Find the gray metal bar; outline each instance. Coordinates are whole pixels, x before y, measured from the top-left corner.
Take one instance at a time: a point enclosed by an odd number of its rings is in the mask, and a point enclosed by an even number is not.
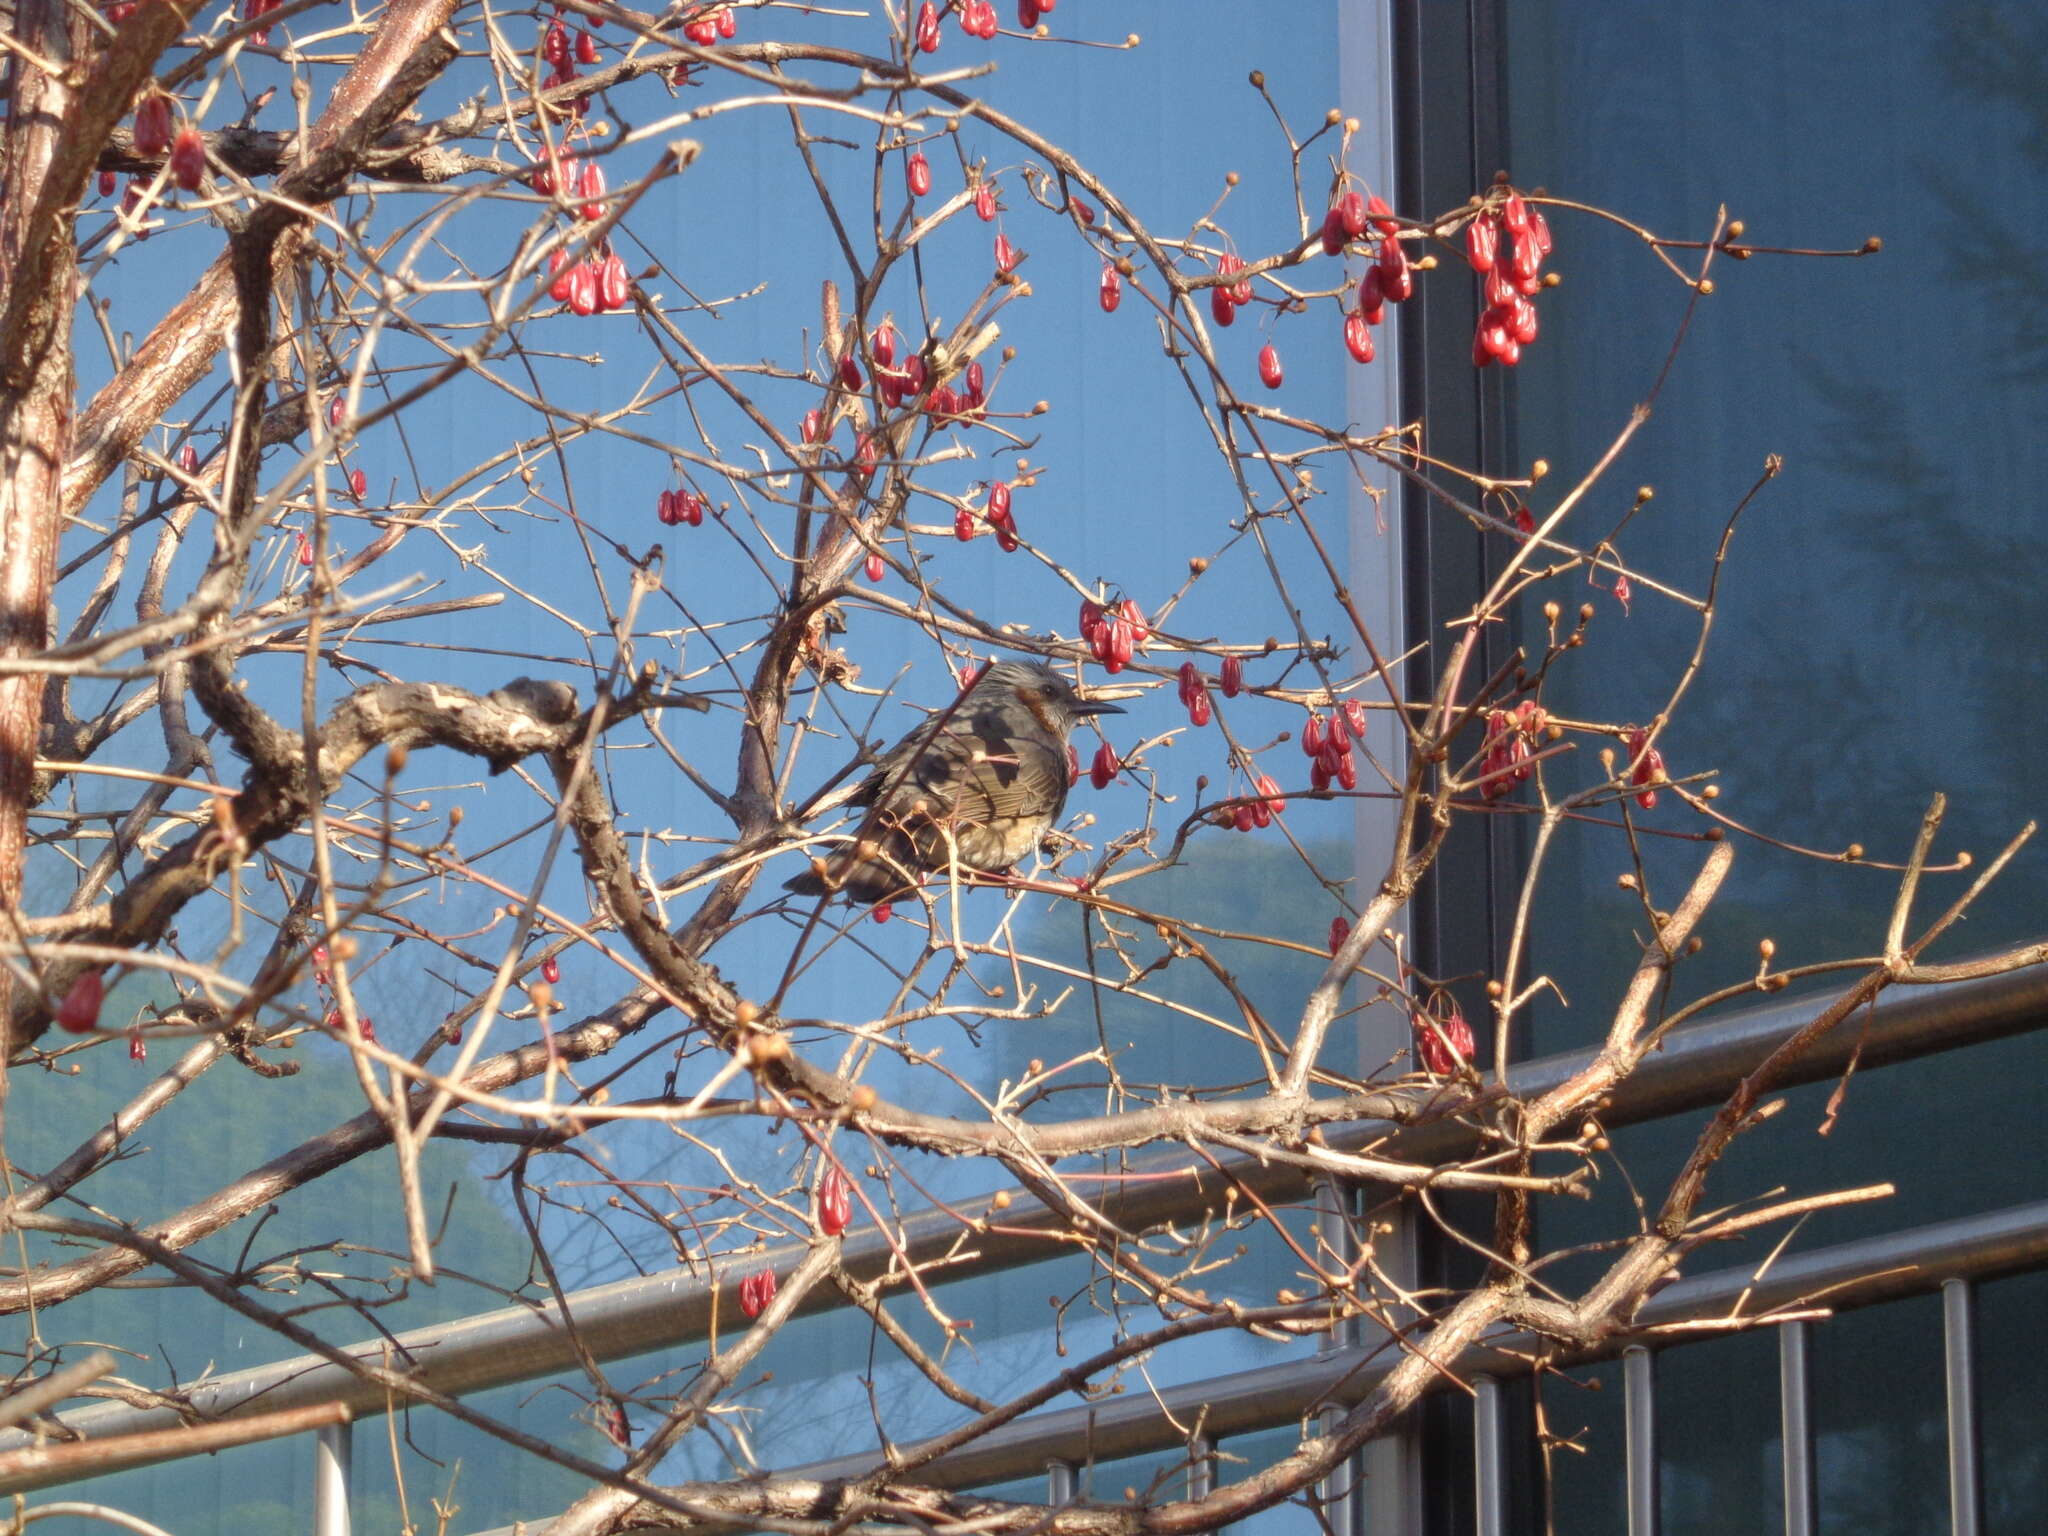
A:
[[[1186,1479],[1187,1498],[1192,1501],[1206,1497],[1214,1488],[1215,1463],[1213,1442],[1205,1435],[1196,1435],[1189,1444],[1190,1461]]]
[[[1834,1076],[1860,1039],[1863,1068],[2048,1025],[2048,966],[1984,981],[1891,992],[1851,1030],[1836,1031],[1798,1062],[1792,1081]],[[400,1334],[351,1346],[365,1360],[409,1362],[419,1381],[459,1396],[547,1375],[576,1366],[555,1307],[551,1304],[484,1313]],[[1826,1001],[1781,1004],[1677,1031],[1617,1091],[1602,1119],[1612,1126],[1709,1103]],[[720,1278],[677,1269],[574,1292],[569,1301],[585,1343],[602,1362],[704,1338]],[[1102,1190],[1097,1207],[1123,1227],[1141,1228],[1195,1215],[1237,1179],[1269,1198],[1297,1198],[1305,1187],[1300,1170],[1251,1158],[1230,1161],[1226,1178],[1180,1153],[1133,1160],[1134,1179]],[[218,1415],[339,1401],[360,1418],[387,1412],[393,1397],[316,1356],[303,1356],[222,1376],[189,1391],[193,1410]],[[925,1278],[942,1281],[996,1272],[1056,1256],[1060,1219],[1021,1195],[1000,1229],[980,1233],[968,1254]],[[1330,1143],[1350,1150],[1378,1141],[1390,1155],[1435,1160],[1454,1155],[1469,1142],[1469,1130],[1453,1118],[1403,1130],[1377,1120],[1331,1128]],[[60,1415],[67,1425],[92,1438],[177,1427],[183,1419],[169,1410],[110,1403]],[[912,1262],[936,1261],[957,1245],[961,1225],[953,1214],[933,1209],[905,1219],[896,1234]],[[1539,1095],[1588,1065],[1590,1053],[1571,1053],[1510,1069],[1516,1092]],[[890,1241],[870,1228],[847,1239],[845,1259],[857,1275],[879,1277],[899,1256]],[[748,1260],[787,1273],[807,1250],[793,1243]],[[818,1287],[800,1311],[837,1306],[836,1293]],[[21,1430],[0,1431],[0,1452],[30,1443]],[[1161,1169],[1184,1170],[1184,1180],[1159,1178]]]
[[[1072,1463],[1055,1458],[1048,1458],[1045,1463],[1045,1472],[1047,1480],[1047,1503],[1056,1507],[1065,1505],[1073,1501],[1076,1491],[1075,1469]]]
[[[1630,1345],[1622,1351],[1625,1395],[1627,1524],[1628,1536],[1657,1536],[1659,1528],[1659,1487],[1654,1385],[1655,1361],[1650,1349],[1641,1345]]]
[[[1473,1377],[1473,1415],[1474,1431],[1476,1536],[1505,1536],[1506,1528],[1503,1403],[1501,1383],[1492,1375],[1482,1374]]]
[[[1349,1215],[1350,1191],[1333,1178],[1321,1178],[1316,1183],[1317,1227],[1321,1248],[1318,1259],[1331,1267],[1350,1265],[1358,1255]],[[1355,1318],[1341,1317],[1334,1321],[1325,1336],[1324,1348],[1329,1349],[1347,1348],[1356,1342]]]
[[[351,1524],[349,1486],[352,1457],[352,1434],[350,1424],[323,1427],[315,1433],[314,1536],[350,1536]]]
[[[1354,1512],[1357,1472],[1356,1457],[1347,1457],[1319,1484],[1318,1494],[1323,1506],[1323,1516],[1329,1530],[1340,1536],[1348,1536],[1354,1529]],[[1320,1416],[1320,1427],[1323,1434],[1334,1434],[1345,1416],[1343,1410],[1334,1407],[1325,1409]]]
[[[1811,1324],[1795,1321],[1779,1327],[1782,1487],[1785,1536],[1817,1536],[1818,1513],[1811,1406],[1810,1362]]]
[[[1951,1518],[1951,1536],[1981,1536],[1981,1480],[1974,1367],[1974,1294],[1971,1280],[1955,1276],[1944,1281],[1942,1286]]]

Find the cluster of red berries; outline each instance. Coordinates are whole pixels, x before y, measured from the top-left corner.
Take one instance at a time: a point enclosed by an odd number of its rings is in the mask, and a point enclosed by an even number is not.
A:
[[[134,123],[134,144],[137,155],[152,157],[169,152],[169,165],[174,183],[187,192],[199,190],[205,172],[205,143],[199,131],[189,124],[174,131],[170,97],[154,93],[136,108]],[[104,171],[99,174],[98,185],[102,196],[111,194],[114,183],[113,173]]]
[[[1229,825],[1241,832],[1270,826],[1273,817],[1286,811],[1288,802],[1284,797],[1277,782],[1263,772],[1252,776],[1250,793],[1258,797],[1241,800],[1229,813]]]
[[[1365,707],[1360,700],[1344,700],[1339,708],[1329,715],[1312,712],[1305,723],[1300,740],[1303,753],[1310,761],[1311,787],[1318,792],[1326,791],[1334,780],[1346,792],[1357,788],[1357,768],[1354,743],[1363,739],[1367,723]]]
[[[1488,712],[1482,764],[1482,795],[1487,801],[1496,800],[1508,794],[1518,782],[1526,782],[1534,773],[1534,744],[1547,727],[1548,717],[1544,709],[1533,700],[1524,699],[1511,710],[1493,710]]]
[[[1080,607],[1079,631],[1098,661],[1113,675],[1129,665],[1135,653],[1143,648],[1151,633],[1142,610],[1132,598],[1104,605],[1086,599]]]
[[[969,36],[984,40],[991,40],[997,35],[999,24],[992,0],[959,0],[958,7],[962,30]]]
[[[1467,224],[1465,232],[1468,265],[1481,277],[1484,305],[1475,332],[1472,353],[1474,365],[1484,367],[1496,362],[1511,367],[1520,362],[1521,348],[1534,342],[1538,332],[1537,312],[1531,297],[1543,287],[1542,263],[1552,249],[1552,237],[1541,210],[1528,205],[1519,193],[1512,192],[1503,200],[1484,209]]]
[[[713,46],[720,40],[732,40],[737,34],[737,16],[733,6],[725,5],[709,11],[703,12],[684,24],[683,31],[686,38],[695,45],[706,47]]]
[[[1194,661],[1186,661],[1179,668],[1179,695],[1181,703],[1187,710],[1191,724],[1199,728],[1207,725],[1212,717],[1212,706],[1206,682]]]
[[[665,489],[659,493],[657,504],[657,519],[665,526],[687,525],[701,526],[707,507],[706,499],[687,489]]]
[[[621,257],[607,250],[601,258],[589,257],[570,262],[566,252],[558,249],[549,258],[549,296],[559,303],[566,303],[575,315],[585,316],[624,308],[631,300],[632,282]]]
[[[757,1319],[777,1294],[778,1283],[773,1270],[763,1268],[742,1278],[739,1289],[739,1302],[743,1315],[750,1320]]]
[[[1384,322],[1386,303],[1404,303],[1414,292],[1413,269],[1402,241],[1398,237],[1399,223],[1385,203],[1376,196],[1366,200],[1363,212],[1381,236],[1374,259],[1359,282],[1356,307],[1346,314],[1344,337],[1348,353],[1359,363],[1370,363],[1377,354],[1372,329]]]
[[[1638,787],[1635,798],[1639,807],[1646,810],[1653,809],[1659,800],[1656,785],[1667,781],[1668,776],[1665,763],[1660,751],[1650,744],[1648,731],[1631,727],[1624,737],[1632,765],[1629,782]]]
[[[827,1236],[837,1236],[846,1230],[851,1221],[852,1213],[851,1189],[843,1172],[836,1166],[827,1170],[819,1186],[817,1197],[817,1215],[819,1228]]]
[[[1443,1000],[1442,1011],[1428,1007],[1411,1007],[1411,1022],[1416,1054],[1424,1069],[1433,1076],[1446,1077],[1454,1075],[1473,1061],[1475,1049],[1474,1036],[1457,1003],[1446,996]]]
[[[602,165],[595,160],[582,158],[572,152],[562,153],[549,143],[542,159],[536,163],[528,179],[533,190],[543,196],[567,195],[577,200],[577,217],[586,222],[595,222],[603,217],[607,180]]]

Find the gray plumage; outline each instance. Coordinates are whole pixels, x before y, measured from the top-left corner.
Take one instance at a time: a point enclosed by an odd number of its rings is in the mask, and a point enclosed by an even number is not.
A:
[[[1068,738],[1078,718],[1123,711],[1115,704],[1082,698],[1069,681],[1039,661],[1004,661],[991,666],[949,716],[934,715],[885,753],[849,802],[867,810],[852,844],[786,884],[785,888],[802,895],[844,894],[857,902],[874,903],[905,893],[931,872],[945,873],[956,853],[961,868],[993,874],[1008,870],[1037,847],[1063,809],[1069,785]]]

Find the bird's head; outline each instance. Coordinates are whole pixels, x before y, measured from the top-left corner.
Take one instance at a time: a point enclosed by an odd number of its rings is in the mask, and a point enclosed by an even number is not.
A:
[[[1097,715],[1124,712],[1121,706],[1105,700],[1084,697],[1074,684],[1052,668],[1038,661],[1004,661],[991,665],[976,684],[969,701],[976,705],[1013,698],[1064,740],[1078,719]]]

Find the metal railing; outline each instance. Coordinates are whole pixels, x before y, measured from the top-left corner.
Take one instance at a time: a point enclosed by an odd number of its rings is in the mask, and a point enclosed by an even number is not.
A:
[[[1207,1433],[1217,1438],[1287,1424],[1320,1404],[1354,1403],[1378,1379],[1366,1349],[1348,1344],[1317,1355],[1138,1398],[1030,1415],[925,1470],[935,1481],[961,1487],[1032,1475],[1059,1457],[1115,1458],[1182,1444],[1172,1418],[1205,1404]],[[2015,1270],[2048,1266],[2048,1202],[1783,1258],[1761,1280],[1747,1267],[1677,1282],[1644,1306],[1644,1323],[1704,1316],[1744,1295],[1753,1313],[1825,1290],[1833,1308],[1865,1305]],[[1859,1070],[2024,1032],[2048,1023],[2048,969],[1968,983],[1890,992],[1852,1030],[1837,1030],[1798,1064],[1793,1083],[1833,1077],[1860,1048]],[[485,1313],[354,1346],[363,1359],[404,1364],[421,1383],[455,1396],[539,1378],[577,1364],[552,1302]],[[1603,1120],[1617,1127],[1712,1103],[1827,999],[1790,1000],[1677,1030],[1618,1091]],[[602,1362],[705,1338],[721,1274],[675,1270],[573,1292],[566,1298],[584,1346]],[[891,1239],[871,1230],[847,1240],[845,1260],[856,1273],[880,1278],[898,1264],[898,1247],[916,1262],[945,1261],[937,1280],[967,1279],[1055,1257],[1058,1218],[1022,1199],[999,1232],[980,1232],[964,1252],[959,1218],[937,1210],[909,1217]],[[201,1382],[186,1394],[192,1410],[214,1417],[339,1402],[361,1417],[388,1410],[387,1391],[313,1355]],[[1165,1157],[1138,1164],[1138,1176],[1098,1201],[1112,1220],[1138,1229],[1190,1213],[1225,1186],[1215,1169]],[[1787,1532],[1797,1530],[1791,1510],[1812,1508],[1811,1436],[1805,1415],[1805,1333],[1785,1334]],[[1967,1292],[1951,1294],[1951,1465],[1958,1490],[1975,1474],[1975,1433],[1969,1405]],[[1435,1160],[1455,1155],[1470,1138],[1469,1128],[1448,1120],[1404,1130],[1380,1121],[1347,1126],[1329,1140],[1342,1149],[1377,1144],[1401,1157]],[[1654,1519],[1654,1423],[1647,1354],[1624,1368],[1631,1393],[1631,1510]],[[179,1426],[176,1412],[109,1403],[61,1415],[67,1429],[96,1440]],[[321,1536],[346,1532],[346,1432],[328,1431],[321,1441]],[[1264,1198],[1296,1198],[1308,1188],[1302,1170],[1240,1158],[1224,1166]],[[1581,1069],[1591,1053],[1571,1052],[1510,1068],[1511,1087],[1537,1095]],[[1480,1509],[1500,1509],[1499,1422],[1480,1423]],[[1519,1370],[1514,1355],[1492,1348],[1468,1366],[1491,1381]],[[806,1250],[795,1243],[746,1259],[748,1267],[792,1268]],[[833,1477],[872,1469],[871,1456],[840,1458],[802,1471]],[[34,1471],[0,1479],[0,1494],[49,1485],[65,1478]],[[0,1434],[0,1454],[35,1442],[19,1429]],[[1498,1414],[1499,1392],[1483,1391],[1475,1409]],[[122,1467],[175,1458],[160,1447]],[[1975,1536],[1974,1516],[1957,1515],[1957,1536]],[[820,1287],[805,1311],[836,1305]],[[1957,1509],[1974,1509],[1974,1495],[1957,1492]]]

